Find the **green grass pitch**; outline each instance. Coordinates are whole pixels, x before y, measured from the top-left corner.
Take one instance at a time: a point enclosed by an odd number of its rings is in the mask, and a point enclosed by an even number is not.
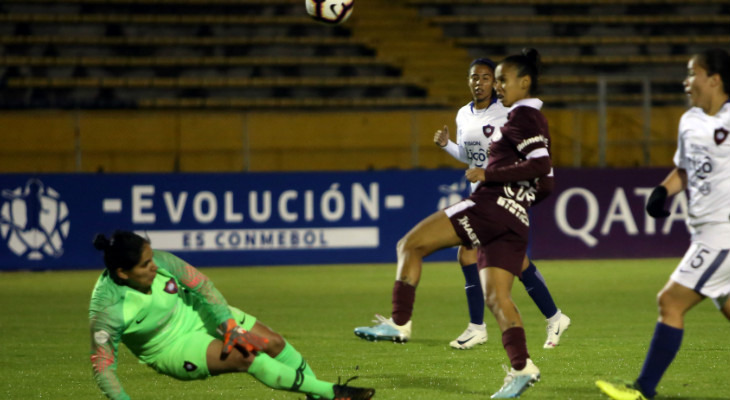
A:
[[[389,315],[391,291],[395,273],[395,265],[354,265],[252,268],[204,268],[231,303],[254,315],[287,338],[303,354],[320,378],[333,381],[359,376],[352,384],[377,388],[376,399],[448,399],[487,398],[501,386],[504,375],[501,365],[508,363],[494,318],[487,314],[489,342],[469,351],[452,350],[447,343],[461,333],[468,321],[462,275],[455,263],[427,263],[416,296],[412,341],[404,345],[385,342],[370,343],[353,335],[354,326],[369,325],[374,313]],[[517,280],[512,292],[524,319],[530,355],[542,371],[542,381],[522,395],[522,399],[603,399],[593,382],[600,378],[634,378],[640,370],[658,316],[655,297],[676,265],[677,259],[651,260],[549,261],[537,262],[559,306],[574,321],[557,349],[542,350],[546,323]],[[0,273],[0,399],[98,399],[102,397],[92,378],[89,359],[88,302],[91,289],[100,271],[34,272]],[[727,368],[730,357],[729,324],[708,300],[688,314],[682,349],[660,384],[658,399],[730,399]],[[245,374],[231,374],[202,381],[182,382],[160,375],[140,363],[122,345],[118,373],[132,399],[303,399],[303,395],[271,390]]]

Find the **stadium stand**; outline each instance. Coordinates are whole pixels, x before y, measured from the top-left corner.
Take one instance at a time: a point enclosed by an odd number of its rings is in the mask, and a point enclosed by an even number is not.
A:
[[[554,107],[595,100],[598,75],[610,78],[609,100],[635,102],[644,86],[639,76],[650,77],[653,102],[677,104],[677,91],[685,55],[701,47],[729,45],[730,39],[725,29],[730,21],[727,2],[716,0],[594,0],[406,0],[399,2],[376,0],[361,8],[346,28],[321,26],[306,17],[300,0],[7,0],[2,7],[0,36],[2,84],[6,89],[1,103],[6,107],[136,107],[147,104],[226,104],[234,100],[239,104],[292,104],[282,99],[298,99],[294,104],[407,105],[430,107],[451,107],[463,102],[463,66],[471,58],[487,55],[497,60],[526,46],[539,47],[546,66],[544,92]],[[131,78],[168,78],[143,85]],[[302,78],[277,83],[270,78]],[[583,77],[566,85],[568,75]]]
[[[49,131],[42,122],[67,125],[58,135],[65,142],[80,132],[94,131],[95,148],[84,134],[85,163],[116,171],[171,170],[249,170],[301,169],[301,164],[283,154],[303,149],[317,156],[317,167],[348,169],[452,165],[428,139],[413,134],[453,120],[453,111],[466,102],[465,68],[474,57],[488,56],[496,60],[530,46],[540,49],[545,65],[540,96],[547,104],[557,165],[596,165],[600,146],[596,139],[599,99],[608,101],[609,166],[649,165],[636,140],[641,136],[652,147],[651,162],[671,160],[677,119],[684,106],[681,87],[687,55],[712,46],[729,47],[730,3],[720,0],[365,0],[343,26],[325,26],[306,18],[302,0],[3,0],[0,4],[0,108],[18,111],[0,117],[14,139],[0,154],[4,170],[77,170],[66,146],[56,162],[38,168],[30,151],[30,140],[50,147]],[[167,156],[148,161],[113,145],[116,135],[133,129],[148,132],[166,131],[169,137],[156,151]],[[253,140],[254,132],[294,132],[284,140],[288,147]],[[248,145],[254,161],[242,157],[241,128],[252,135]],[[210,124],[220,136],[218,147],[201,152],[211,141]],[[326,112],[337,124],[323,128],[318,122]],[[376,152],[369,148],[374,131],[383,145]],[[289,112],[286,121],[271,116],[283,110]],[[170,162],[177,151],[185,151],[181,161]],[[68,109],[68,114],[56,115],[54,109]],[[652,106],[650,122],[646,116],[647,105]],[[50,109],[31,115],[25,110]],[[336,128],[347,125],[347,134]]]
[[[313,107],[336,105],[343,107],[443,107],[446,101],[427,94],[427,89],[415,78],[404,78],[398,64],[378,57],[368,39],[355,39],[347,29],[320,25],[306,16],[302,2],[282,0],[215,0],[208,2],[185,0],[104,0],[55,0],[22,2],[10,0],[0,15],[0,44],[5,50],[0,58],[3,92],[2,105],[7,108],[131,108],[166,105],[213,107],[230,104],[270,107],[286,106]]]
[[[540,50],[545,64],[543,94],[556,106],[573,104],[596,99],[596,76],[604,76],[609,80],[608,97],[609,102],[633,102],[641,98],[640,94],[643,89],[641,77],[649,79],[653,104],[681,104],[681,86],[687,54],[712,46],[727,46],[730,42],[726,27],[730,22],[730,2],[715,0],[693,0],[687,1],[665,0],[520,0],[510,1],[488,0],[406,0],[406,4],[417,9],[423,19],[442,29],[445,37],[453,41],[454,45],[466,49],[472,57],[487,55],[498,59],[503,55],[519,52],[522,47],[535,47]],[[563,77],[576,76],[583,78],[566,86]]]

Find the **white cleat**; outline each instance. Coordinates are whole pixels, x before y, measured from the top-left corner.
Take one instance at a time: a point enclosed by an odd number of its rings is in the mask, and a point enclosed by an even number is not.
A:
[[[563,333],[567,330],[571,323],[571,319],[564,314],[561,313],[560,317],[557,322],[552,323],[548,322],[547,329],[547,338],[544,344],[543,348],[548,349],[554,348],[559,345],[560,340]]]
[[[397,343],[405,343],[410,339],[411,333],[411,326],[412,324],[410,320],[403,326],[396,325],[392,319],[393,318],[386,318],[381,315],[375,314],[376,319],[372,321],[377,325],[370,327],[358,327],[354,329],[354,334],[363,339],[370,341],[391,341]]]
[[[486,343],[488,338],[486,327],[486,324],[476,325],[470,322],[465,331],[456,339],[450,342],[450,346],[455,349],[470,349],[478,345]]]
[[[504,383],[500,390],[493,394],[490,398],[515,398],[520,396],[520,394],[540,380],[540,372],[536,365],[528,357],[526,366],[521,370],[509,369],[505,366],[503,366],[508,375],[504,378]]]

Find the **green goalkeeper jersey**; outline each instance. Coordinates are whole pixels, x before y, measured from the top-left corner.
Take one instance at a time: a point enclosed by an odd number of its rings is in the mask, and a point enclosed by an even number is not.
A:
[[[159,353],[180,334],[196,330],[203,330],[214,334],[216,326],[233,317],[225,299],[206,276],[176,256],[164,251],[154,251],[153,261],[159,267],[151,288],[151,293],[146,294],[124,285],[116,284],[107,271],[100,276],[93,290],[89,310],[91,341],[91,358],[95,380],[103,392],[111,399],[129,399],[116,374],[118,347],[121,341],[143,362],[151,364]]]

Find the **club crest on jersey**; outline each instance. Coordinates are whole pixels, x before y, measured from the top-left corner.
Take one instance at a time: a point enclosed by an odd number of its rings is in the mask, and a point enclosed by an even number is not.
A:
[[[164,291],[171,294],[176,294],[178,291],[178,287],[174,279],[170,277],[170,279],[165,285]]]
[[[494,128],[493,129],[493,133],[492,133],[490,138],[491,142],[495,142],[499,141],[502,137],[502,133],[500,128],[498,127]]]
[[[197,368],[198,367],[194,364],[188,361],[185,361],[183,366],[186,371],[191,372],[195,371]]]
[[[488,125],[483,126],[483,133],[488,139],[494,132],[494,128],[493,126],[488,124]]]
[[[724,128],[719,128],[714,131],[714,140],[718,146],[719,145],[722,144],[726,139],[728,136],[729,131]]]

